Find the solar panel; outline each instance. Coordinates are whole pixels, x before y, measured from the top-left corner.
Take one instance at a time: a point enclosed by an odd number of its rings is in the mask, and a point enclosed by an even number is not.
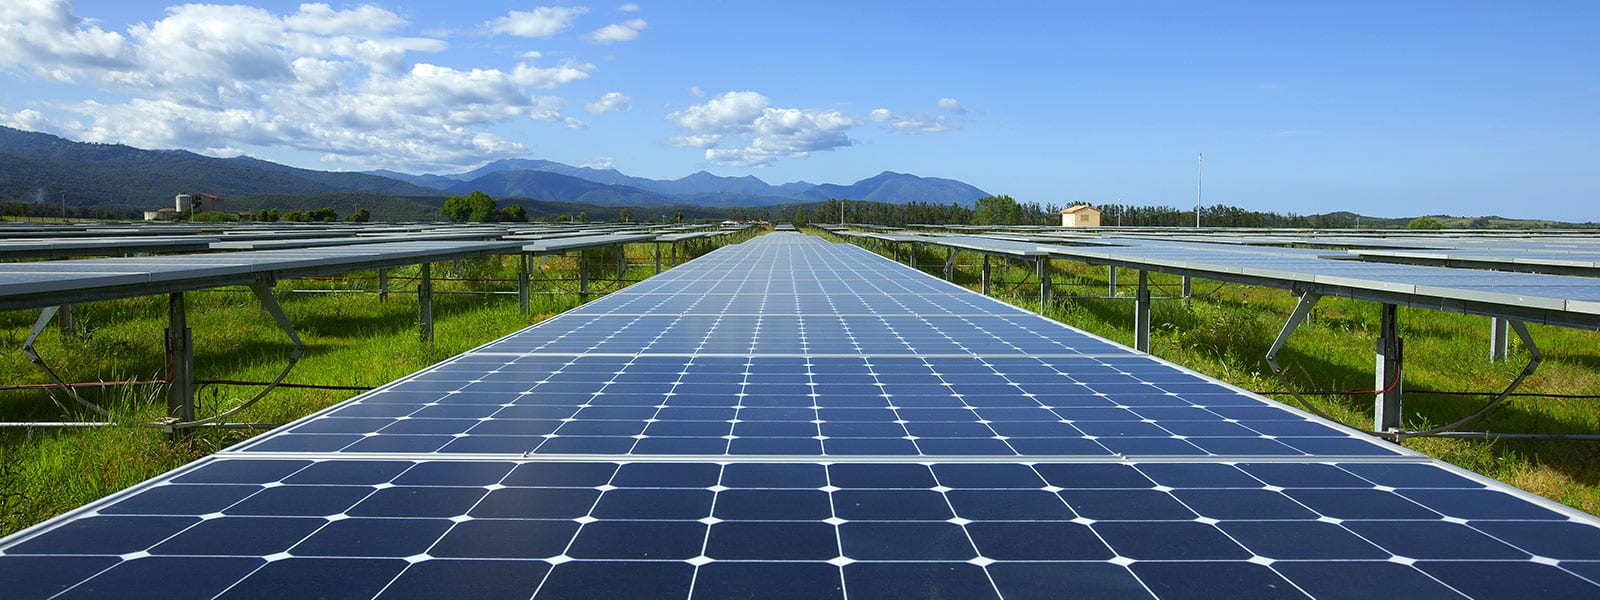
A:
[[[706,256],[0,542],[0,588],[22,597],[191,594],[196,597],[279,596],[317,580],[321,593],[345,597],[985,597],[1323,597],[1383,593],[1413,596],[1595,595],[1600,571],[1600,524],[1594,518],[1322,421],[1177,366],[964,290],[854,248],[796,234],[771,234]]]

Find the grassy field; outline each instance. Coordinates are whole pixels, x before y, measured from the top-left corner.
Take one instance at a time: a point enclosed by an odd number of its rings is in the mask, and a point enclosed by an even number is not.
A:
[[[1157,356],[1295,406],[1296,402],[1265,361],[1265,354],[1297,302],[1286,290],[1194,280],[1192,298],[1188,305],[1177,299],[1154,301],[1150,351]],[[1403,307],[1399,311],[1400,332],[1405,344],[1405,429],[1413,431],[1448,423],[1475,412],[1514,379],[1528,361],[1527,350],[1514,340],[1508,361],[1489,362],[1489,318]],[[1526,380],[1517,393],[1592,396],[1596,398],[1514,397],[1464,430],[1506,433],[1600,434],[1600,333],[1536,325],[1529,328],[1544,358],[1536,373]],[[1600,442],[1569,440],[1409,438],[1404,446],[1591,513],[1600,513]],[[1308,321],[1297,330],[1278,359],[1296,390],[1342,392],[1374,389],[1374,348],[1381,316],[1378,303],[1324,297]],[[1135,271],[1119,271],[1119,298],[1108,298],[1108,269],[1058,259],[1051,267],[1056,299],[1046,313],[1054,319],[1130,346],[1133,342]],[[1317,409],[1354,428],[1372,430],[1372,393],[1304,395]],[[996,262],[993,268],[995,296],[1031,311],[1038,311],[1037,284],[1018,284],[1032,269],[1018,263],[1007,272]],[[981,287],[977,255],[966,255],[953,280],[975,291]],[[1179,297],[1182,287],[1177,276],[1151,274],[1154,296]],[[942,277],[943,252],[930,250],[918,257],[924,271]],[[1428,392],[1481,392],[1466,396]]]
[[[531,313],[521,314],[515,295],[443,294],[447,291],[515,291],[515,264],[512,256],[435,264],[435,339],[431,344],[419,341],[419,307],[415,290],[416,267],[391,270],[392,293],[385,302],[372,293],[338,293],[377,287],[373,271],[342,277],[280,282],[276,289],[325,290],[321,293],[281,293],[276,294],[307,348],[285,383],[365,387],[381,385],[578,305],[575,257],[551,257],[543,263],[544,280],[535,277]],[[120,385],[80,391],[84,397],[109,409],[116,420],[130,426],[89,428],[17,427],[0,429],[0,535],[11,533],[256,435],[263,429],[205,428],[176,443],[158,430],[136,425],[165,416],[165,387],[158,385]],[[37,350],[67,382],[160,379],[165,366],[166,297],[148,297],[78,305],[73,335],[64,337],[54,325],[41,338]],[[270,381],[283,367],[293,347],[245,288],[186,293],[189,325],[194,334],[196,380]],[[81,408],[62,393],[37,389],[0,389],[0,421],[101,421],[105,418]],[[284,423],[351,397],[359,390],[281,389],[229,420],[238,423]],[[0,386],[47,383],[47,379],[18,351],[38,313],[14,311],[0,315]],[[260,386],[200,385],[197,395],[200,416],[218,413],[255,394]],[[590,250],[593,293],[617,290],[615,256]],[[630,246],[626,280],[641,280],[654,272],[649,245]]]

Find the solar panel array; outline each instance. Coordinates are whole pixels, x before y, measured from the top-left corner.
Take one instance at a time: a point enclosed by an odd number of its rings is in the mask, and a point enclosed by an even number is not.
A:
[[[1329,597],[1353,595],[1593,597],[1600,590],[1600,524],[1594,519],[948,284],[853,247],[795,234],[770,234],[707,256],[1,542],[0,588],[18,596],[276,597],[315,588],[336,597],[856,597]]]

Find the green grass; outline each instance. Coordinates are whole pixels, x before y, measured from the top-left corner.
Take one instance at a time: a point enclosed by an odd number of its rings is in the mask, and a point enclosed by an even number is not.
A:
[[[1265,354],[1297,302],[1288,291],[1194,279],[1189,305],[1175,299],[1156,299],[1152,311],[1151,354],[1289,404],[1296,404],[1265,360]],[[1489,318],[1403,307],[1399,311],[1400,332],[1405,344],[1405,429],[1418,430],[1454,421],[1477,410],[1516,377],[1528,360],[1527,350],[1514,341],[1508,361],[1489,362]],[[1409,438],[1404,446],[1591,513],[1600,513],[1600,442],[1567,440]],[[1374,389],[1374,347],[1380,320],[1378,303],[1325,297],[1278,356],[1294,388],[1301,391],[1354,391]],[[1108,269],[1061,260],[1051,265],[1056,298],[1046,313],[1054,319],[1132,347],[1135,271],[1119,270],[1119,298],[1108,300]],[[1534,324],[1529,330],[1545,357],[1537,372],[1526,380],[1518,392],[1600,396],[1600,333]],[[1600,412],[1595,398],[1513,398],[1466,430],[1505,433],[1600,434]],[[1356,429],[1373,429],[1373,394],[1306,395],[1315,408]],[[1016,262],[1008,272],[997,261],[992,268],[994,296],[1032,311],[1038,310],[1037,287],[1028,268]],[[980,287],[978,258],[964,254],[953,281],[976,291]],[[1151,273],[1154,296],[1179,296],[1180,277]],[[942,277],[943,252],[926,251],[917,258],[923,271]],[[1424,392],[1486,392],[1469,397]],[[887,256],[888,250],[867,246]]]
[[[370,293],[277,293],[277,297],[307,348],[285,383],[376,387],[577,306],[576,256],[546,258],[542,270],[546,278],[535,278],[530,313],[522,314],[515,295],[447,295],[439,291],[515,291],[516,266],[511,256],[435,264],[434,342],[419,340],[419,307],[415,290],[416,267],[391,270],[391,293],[385,302]],[[86,398],[109,409],[119,428],[0,428],[0,535],[14,532],[257,435],[263,430],[204,428],[175,443],[159,430],[137,425],[165,417],[165,387],[157,385],[122,385],[80,391]],[[77,305],[74,334],[67,338],[54,326],[41,337],[37,350],[64,380],[77,382],[161,379],[165,368],[163,333],[167,324],[166,297],[148,297]],[[199,380],[270,381],[284,366],[293,346],[245,288],[186,293],[186,305],[195,348],[195,377]],[[228,421],[236,423],[285,423],[357,395],[358,391],[280,388]],[[0,421],[103,421],[56,391],[0,389]],[[17,351],[38,314],[29,310],[0,313],[0,358],[0,385],[39,384],[48,380]],[[259,386],[201,385],[197,393],[198,413],[205,417],[237,405],[260,390]],[[276,289],[356,290],[376,288],[375,272],[340,277],[280,282]],[[618,288],[615,254],[590,250],[592,298]],[[649,245],[629,246],[627,280],[640,280],[654,273]],[[680,253],[682,261],[712,249],[718,244],[702,243]]]

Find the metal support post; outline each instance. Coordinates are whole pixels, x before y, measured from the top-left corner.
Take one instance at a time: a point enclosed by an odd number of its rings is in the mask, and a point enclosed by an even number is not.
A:
[[[380,268],[378,271],[379,297],[380,301],[386,301],[389,294],[389,285],[388,268]]]
[[[957,253],[955,248],[951,247],[947,249],[947,257],[944,266],[944,276],[947,281],[953,281],[954,264]]]
[[[661,251],[659,242],[653,244],[654,248],[654,269],[656,274],[660,274],[662,272]]]
[[[616,247],[618,257],[617,282],[620,283],[624,282],[627,269],[626,254],[626,246],[619,243]]]
[[[531,292],[529,259],[527,253],[523,252],[518,252],[518,287],[519,305],[520,309],[523,314],[528,314],[531,309]]]
[[[1492,317],[1490,341],[1490,362],[1501,362],[1507,359],[1509,343],[1509,319],[1501,317]]]
[[[1039,295],[1040,303],[1039,312],[1041,315],[1046,314],[1051,298],[1051,284],[1050,261],[1049,256],[1040,256],[1035,259],[1037,275],[1039,282]]]
[[[1320,299],[1321,295],[1308,291],[1301,295],[1294,310],[1269,349],[1266,355],[1267,362],[1276,373],[1282,371],[1275,359],[1285,346],[1289,338],[1296,329],[1307,320],[1310,315],[1311,311]]]
[[[988,296],[991,292],[991,277],[990,255],[984,254],[981,273],[981,287],[983,295]]]
[[[908,263],[911,268],[916,269],[917,267],[918,244],[915,242],[911,242],[910,254]]]
[[[580,302],[587,302],[588,298],[589,281],[588,264],[586,259],[587,253],[580,249],[579,264],[580,290]]]
[[[1149,352],[1150,344],[1151,316],[1151,296],[1148,284],[1148,271],[1140,270],[1138,276],[1138,285],[1136,293],[1135,322],[1135,349],[1142,352]]]
[[[167,403],[169,421],[188,422],[195,419],[192,333],[187,324],[184,296],[183,292],[169,293],[169,325],[166,332],[167,372],[169,382]],[[175,438],[183,430],[173,431]]]
[[[433,303],[433,292],[431,278],[431,264],[425,262],[420,265],[420,278],[418,286],[418,293],[420,312],[420,340],[425,343],[430,343],[434,340]]]
[[[75,336],[74,304],[62,304],[57,317],[57,323],[59,328],[60,334],[63,339],[68,339]]]
[[[1383,304],[1379,338],[1377,342],[1375,388],[1378,392],[1375,398],[1375,411],[1374,430],[1379,432],[1398,431],[1401,425],[1402,393],[1403,340],[1398,336],[1397,317],[1397,305]]]
[[[1113,265],[1108,267],[1109,271],[1108,284],[1108,296],[1115,297],[1117,294],[1117,267]]]
[[[679,263],[678,256],[678,243],[675,241],[671,243],[672,248],[671,253],[671,264],[676,267]]]
[[[1184,305],[1188,307],[1191,297],[1192,288],[1191,281],[1191,276],[1185,275],[1181,277],[1181,292]]]

